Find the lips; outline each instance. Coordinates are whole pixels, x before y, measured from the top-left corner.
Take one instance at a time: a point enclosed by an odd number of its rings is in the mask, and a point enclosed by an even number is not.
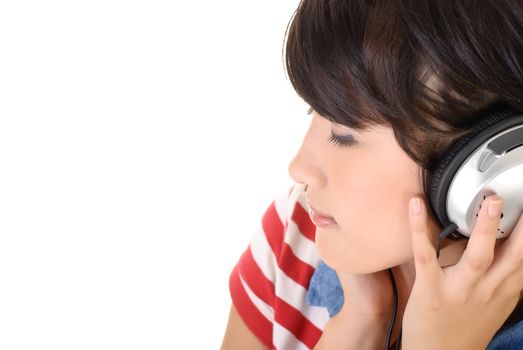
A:
[[[310,210],[309,211],[309,215],[311,219],[312,222],[317,226],[325,228],[328,228],[336,225],[336,221],[333,218],[322,212],[317,210],[311,206],[309,205]]]
[[[316,214],[325,218],[328,218],[334,220],[334,219],[325,213],[324,213],[309,205],[309,206],[311,210],[312,211]]]

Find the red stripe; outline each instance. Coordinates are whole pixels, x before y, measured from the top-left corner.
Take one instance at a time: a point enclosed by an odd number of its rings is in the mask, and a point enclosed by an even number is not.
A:
[[[274,254],[278,259],[279,255],[280,257],[282,244],[284,240],[284,226],[277,212],[275,205],[275,201],[273,201],[264,214],[262,220],[262,226],[267,240]]]
[[[275,302],[276,306],[275,315],[275,321],[288,330],[298,339],[311,349],[316,345],[322,335],[322,331],[313,324],[296,309],[291,305],[287,303],[283,300],[276,296]]]
[[[256,295],[267,304],[273,307],[273,304],[275,289],[273,282],[266,277],[254,259],[250,247],[241,255],[238,265],[241,276],[255,295]]]
[[[299,201],[296,201],[293,212],[292,216],[292,220],[294,221],[302,235],[313,242],[315,242],[316,225],[311,221],[310,216],[307,210],[303,207]]]
[[[299,259],[292,251],[290,247],[286,242],[284,244],[280,259],[278,262],[280,269],[288,276],[307,290],[311,277],[315,270],[313,267]]]
[[[231,273],[229,281],[229,287],[233,303],[238,313],[251,332],[256,336],[269,348],[273,348],[272,337],[273,327],[272,322],[265,317],[252,302],[243,287],[239,275],[238,265],[236,265]]]

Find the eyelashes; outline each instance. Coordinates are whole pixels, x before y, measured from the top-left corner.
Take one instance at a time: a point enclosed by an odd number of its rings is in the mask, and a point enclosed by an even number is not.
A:
[[[356,142],[352,137],[351,135],[350,135],[343,137],[336,135],[331,131],[331,137],[329,138],[329,142],[330,142],[336,146],[341,148],[344,147],[348,147],[352,145]]]
[[[331,135],[329,139],[329,142],[336,146],[340,148],[347,147],[351,146],[357,142],[353,139],[352,135],[342,136],[344,137],[334,134],[331,129]],[[313,110],[314,111],[312,107],[309,107],[305,114],[309,115],[312,114]]]

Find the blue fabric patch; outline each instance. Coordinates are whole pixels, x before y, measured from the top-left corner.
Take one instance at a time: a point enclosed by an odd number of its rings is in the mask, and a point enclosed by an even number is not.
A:
[[[331,318],[339,312],[344,302],[344,297],[342,288],[336,272],[322,261],[312,275],[306,297],[306,302],[310,305],[326,307]],[[519,350],[523,349],[523,321],[520,322],[493,337],[486,350]]]
[[[488,346],[486,350],[519,350],[523,348],[523,321],[520,322],[498,334],[492,339]]]
[[[326,307],[331,318],[339,312],[343,304],[344,300],[343,290],[340,283],[336,271],[327,266],[324,262],[320,262],[319,266],[316,269],[312,276],[306,296],[306,302],[310,305]]]

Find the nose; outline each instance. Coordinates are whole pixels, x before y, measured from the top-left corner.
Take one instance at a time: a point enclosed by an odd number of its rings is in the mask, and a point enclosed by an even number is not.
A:
[[[324,174],[318,166],[314,157],[315,155],[313,151],[308,149],[306,143],[305,139],[304,142],[288,166],[288,171],[290,176],[295,183],[305,184],[312,188],[318,189],[324,187],[326,183],[326,179]]]

